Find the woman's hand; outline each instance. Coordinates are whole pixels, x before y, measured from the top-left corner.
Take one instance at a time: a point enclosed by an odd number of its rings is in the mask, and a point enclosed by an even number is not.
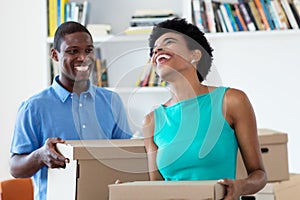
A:
[[[225,188],[225,195],[224,200],[238,200],[239,198],[242,194],[242,180],[224,179],[220,179],[222,180],[218,180],[218,183],[223,185]]]

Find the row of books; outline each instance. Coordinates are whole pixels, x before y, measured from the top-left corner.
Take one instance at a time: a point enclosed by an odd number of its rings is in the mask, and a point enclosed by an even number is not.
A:
[[[299,29],[300,25],[300,0],[239,0],[239,2],[234,0],[230,2],[226,2],[219,0],[192,0],[191,6],[192,8],[192,15],[193,23],[198,26],[200,30],[211,33],[220,32],[254,31],[261,30],[276,30],[295,29]],[[229,1],[231,0],[224,0]]]
[[[56,30],[59,25],[64,22],[69,21],[75,21],[80,23],[86,26],[88,19],[89,7],[89,3],[88,1],[84,1],[83,3],[70,2],[70,0],[48,0],[48,35],[49,37],[53,37]]]
[[[139,87],[150,87],[161,86],[165,86],[168,84],[164,81],[163,81],[156,75],[154,67],[148,61],[143,67],[143,69],[140,75],[140,76],[136,82],[136,86]]]
[[[99,48],[95,48],[95,54],[96,58],[95,63],[94,70],[92,74],[92,83],[97,86],[102,87],[108,87],[108,80],[107,69],[106,60],[101,57],[101,49]]]
[[[171,19],[177,16],[172,9],[137,9],[131,17],[129,21],[129,27],[125,30],[125,34],[137,34],[150,33],[152,29],[153,26],[161,22],[166,20]]]

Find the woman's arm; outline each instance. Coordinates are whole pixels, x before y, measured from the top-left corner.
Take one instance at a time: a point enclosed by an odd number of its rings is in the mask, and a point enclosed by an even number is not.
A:
[[[157,150],[158,149],[153,140],[154,130],[154,113],[152,112],[147,115],[146,116],[144,120],[143,125],[144,142],[147,154],[148,160],[148,164],[150,180],[152,181],[157,180],[161,180],[163,179],[160,173],[157,168],[156,162],[156,158]]]
[[[247,178],[234,181],[226,179],[220,182],[226,185],[228,194],[227,196],[230,196],[234,198],[224,198],[227,199],[237,199],[241,195],[252,194],[257,192],[263,188],[266,184],[267,180],[266,174],[263,163],[260,150],[257,133],[257,128],[255,114],[251,104],[248,98],[245,93],[239,90],[233,89],[229,89],[225,95],[223,106],[223,112],[227,121],[235,131],[238,143],[245,166],[248,174]]]

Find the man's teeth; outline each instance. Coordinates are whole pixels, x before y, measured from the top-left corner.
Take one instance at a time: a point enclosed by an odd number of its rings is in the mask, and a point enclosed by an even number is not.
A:
[[[87,71],[89,67],[87,66],[79,66],[74,68],[78,71],[84,72],[82,71]]]
[[[164,54],[160,54],[162,55],[158,55],[156,59],[156,63],[159,63],[160,60],[163,59],[167,60],[171,58],[171,56]]]

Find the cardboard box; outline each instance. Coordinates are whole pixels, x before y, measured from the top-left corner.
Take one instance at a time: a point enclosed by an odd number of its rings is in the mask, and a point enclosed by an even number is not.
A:
[[[269,129],[258,129],[258,135],[262,156],[268,179],[268,182],[280,181],[289,179],[288,160],[287,145],[288,137],[286,133],[284,133]],[[247,177],[247,173],[243,162],[241,157],[240,152],[238,152],[237,163],[237,171],[236,178],[243,178]]]
[[[300,198],[300,174],[290,174],[289,179],[289,180],[277,182],[269,183],[260,191],[257,193],[253,195],[249,195],[241,197],[241,200],[299,200]]]
[[[113,184],[109,185],[109,200],[165,200],[207,200],[209,199],[214,200],[218,200],[223,198],[225,193],[225,188],[221,185],[214,181],[138,181],[134,182],[130,182],[119,184]]]
[[[240,199],[243,200],[275,200],[274,188],[272,184],[270,183],[268,183],[262,190],[255,194],[251,195],[242,196]]]
[[[147,161],[147,157],[145,152],[143,140],[133,139],[135,140],[96,140],[88,141],[84,140],[80,141],[66,141],[66,144],[57,144],[57,149],[61,154],[70,159],[70,163],[66,165],[66,169],[48,169],[48,185],[47,200],[54,200],[60,199],[69,200],[108,200],[108,185],[113,183],[118,179],[125,181],[149,180]]]

